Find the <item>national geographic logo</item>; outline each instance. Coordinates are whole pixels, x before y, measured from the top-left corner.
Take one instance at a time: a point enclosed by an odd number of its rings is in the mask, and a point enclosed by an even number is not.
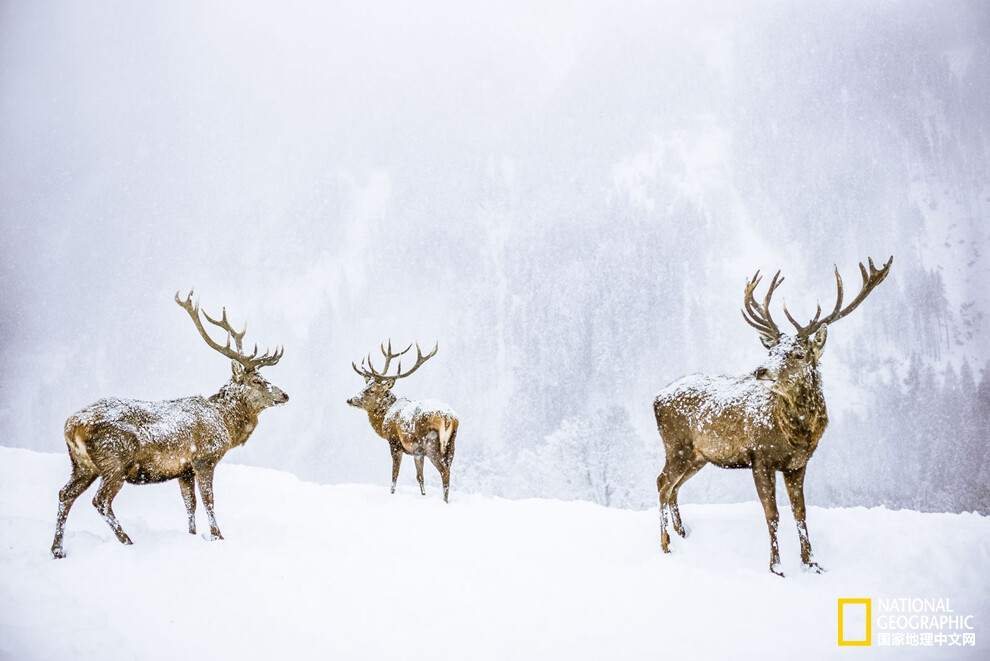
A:
[[[956,612],[949,599],[915,598],[839,598],[838,603],[838,646],[926,647],[976,647],[975,619],[973,615]],[[874,612],[874,600],[877,607]]]
[[[838,646],[870,646],[872,642],[872,600],[868,598],[839,598],[838,603]]]

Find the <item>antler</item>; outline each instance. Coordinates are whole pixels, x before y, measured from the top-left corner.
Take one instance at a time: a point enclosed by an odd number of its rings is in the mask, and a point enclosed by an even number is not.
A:
[[[222,309],[222,316],[220,321],[214,320],[206,311],[201,312],[208,322],[222,329],[227,333],[228,340],[228,347],[231,337],[234,341],[236,350],[239,354],[243,354],[242,341],[246,332],[246,322],[243,329],[240,333],[233,330],[228,320],[225,306]]]
[[[411,350],[412,343],[404,350],[394,353],[391,346],[391,341],[389,338],[387,350],[384,344],[380,345],[381,350],[386,359],[385,365],[381,371],[376,370],[371,361],[371,354],[369,353],[367,357],[362,359],[361,370],[352,361],[352,366],[354,370],[363,376],[372,378],[381,379],[388,378],[386,374],[392,359],[400,356]]]
[[[396,374],[392,375],[387,374],[392,358],[399,358],[410,350],[413,345],[409,345],[406,349],[396,353],[392,351],[390,339],[386,350],[384,343],[380,348],[386,359],[385,365],[380,371],[375,369],[372,363],[370,354],[362,360],[360,368],[352,361],[352,368],[360,375],[378,381],[393,380],[409,376],[438,352],[438,342],[430,353],[424,356],[417,342],[415,344],[417,351],[416,364],[406,372],[402,373],[401,360],[399,360]]]
[[[833,311],[824,318],[820,320],[821,308],[819,303],[814,318],[805,326],[800,325],[792,316],[784,305],[784,313],[797,330],[798,336],[803,337],[810,337],[823,326],[833,323],[846,316],[859,306],[876,286],[880,284],[887,276],[894,257],[892,255],[883,267],[876,269],[872,258],[868,258],[869,272],[863,262],[859,264],[863,281],[858,296],[847,306],[842,309],[843,295],[843,283],[837,267],[834,269],[837,287],[837,299]]]
[[[175,295],[175,301],[188,312],[201,336],[209,346],[223,355],[239,363],[247,370],[255,370],[262,367],[275,365],[281,358],[284,352],[283,348],[279,347],[271,354],[267,349],[263,355],[258,355],[259,347],[256,343],[252,354],[246,355],[242,348],[242,341],[246,331],[246,323],[242,331],[238,332],[233,329],[228,320],[225,307],[223,308],[221,318],[218,322],[203,311],[203,315],[208,322],[224,330],[227,334],[226,345],[221,345],[215,342],[207,333],[200,318],[199,300],[193,303],[193,291],[191,290],[184,300],[180,298],[178,291]],[[231,337],[234,341],[235,349],[230,347]]]
[[[772,318],[770,312],[770,303],[772,296],[776,289],[784,280],[780,275],[779,269],[771,282],[763,301],[762,306],[754,300],[753,294],[762,279],[758,270],[751,280],[745,285],[743,317],[746,322],[758,331],[765,345],[772,346],[778,342],[782,333]]]

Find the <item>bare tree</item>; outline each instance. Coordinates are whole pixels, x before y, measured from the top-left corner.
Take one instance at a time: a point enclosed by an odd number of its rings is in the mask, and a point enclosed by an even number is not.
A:
[[[242,342],[247,327],[237,333],[229,324],[225,308],[219,322],[203,312],[207,321],[227,332],[226,345],[217,344],[208,334],[201,321],[198,302],[193,304],[191,291],[185,299],[175,296],[176,302],[188,312],[200,334],[209,347],[232,360],[233,377],[215,394],[207,398],[199,396],[156,402],[114,398],[102,399],[70,416],[65,425],[65,436],[72,465],[72,475],[59,494],[59,507],[52,553],[55,558],[64,558],[63,540],[65,521],[73,502],[100,476],[101,482],[92,503],[123,544],[132,543],[113,513],[112,502],[124,483],[143,484],[178,479],[187,512],[189,533],[195,534],[196,485],[209,517],[212,539],[223,539],[214,515],[213,480],[215,466],[228,450],[245,443],[255,428],[261,410],[288,402],[288,395],[261,376],[258,369],[277,364],[284,352],[281,348],[258,355],[258,346],[250,355],[243,351]]]
[[[454,411],[444,404],[433,400],[420,401],[397,397],[391,392],[396,380],[410,375],[437,353],[438,345],[425,357],[416,343],[417,355],[416,364],[406,372],[402,372],[401,357],[413,347],[412,343],[403,351],[393,353],[390,340],[387,347],[380,346],[386,362],[379,372],[372,364],[370,354],[363,360],[360,368],[352,362],[353,369],[366,380],[365,389],[346,401],[349,405],[366,410],[372,427],[377,434],[389,442],[393,462],[391,492],[394,493],[403,454],[409,454],[414,457],[421,493],[425,495],[423,471],[424,457],[428,457],[441,474],[445,502],[448,502],[450,471],[459,421]],[[391,360],[400,358],[396,375],[387,375]]]
[[[654,401],[654,411],[666,454],[665,466],[657,479],[660,504],[662,550],[669,553],[668,515],[677,534],[685,535],[676,500],[679,488],[709,462],[723,468],[752,468],[757,491],[765,512],[771,543],[770,570],[780,576],[777,530],[779,519],[775,496],[775,472],[782,471],[800,537],[802,563],[816,573],[823,570],[813,559],[807,528],[803,487],[806,466],[829,422],[818,365],[826,340],[828,326],[851,313],[888,274],[893,257],[879,270],[869,259],[869,270],[861,263],[862,285],[858,296],[843,309],[843,282],[836,267],[837,299],[833,311],[822,319],[820,304],[814,317],[806,326],[798,324],[784,305],[784,313],[797,330],[795,336],[782,333],[770,315],[770,302],[775,290],[784,280],[777,271],[761,304],[752,296],[761,279],[758,271],[745,287],[743,318],[756,329],[770,356],[754,372],[740,377],[695,375],[684,377],[661,391]]]

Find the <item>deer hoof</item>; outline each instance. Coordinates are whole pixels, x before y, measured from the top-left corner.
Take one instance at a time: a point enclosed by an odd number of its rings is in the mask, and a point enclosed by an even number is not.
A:
[[[664,553],[670,553],[669,544],[669,534],[665,530],[661,535],[661,548]]]
[[[783,572],[782,572],[779,565],[770,565],[770,572],[782,578],[786,577]]]
[[[812,572],[817,574],[821,574],[827,571],[827,570],[815,562],[808,562],[803,565],[806,572]]]
[[[66,557],[65,551],[61,548],[53,548],[51,552],[54,559],[62,559]]]

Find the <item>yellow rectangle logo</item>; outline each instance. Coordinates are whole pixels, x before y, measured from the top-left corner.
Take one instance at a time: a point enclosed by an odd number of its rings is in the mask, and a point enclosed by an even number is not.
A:
[[[872,642],[872,604],[870,598],[839,598],[838,603],[838,646],[870,646]]]

